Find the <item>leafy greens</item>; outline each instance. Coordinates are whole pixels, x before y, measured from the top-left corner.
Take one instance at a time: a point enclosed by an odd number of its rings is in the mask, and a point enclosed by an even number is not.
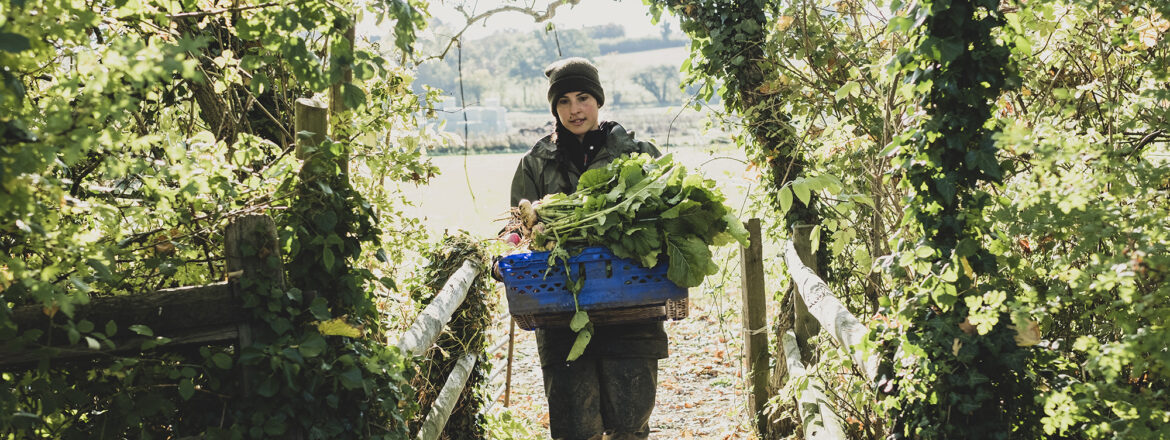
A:
[[[737,241],[747,246],[748,234],[743,225],[724,203],[725,198],[717,189],[714,181],[689,172],[669,155],[656,159],[646,154],[620,157],[603,168],[586,171],[581,176],[574,194],[551,194],[532,206],[544,227],[536,226],[532,239],[533,249],[550,249],[549,268],[567,264],[570,249],[586,246],[606,246],[615,256],[632,260],[647,268],[656,266],[663,257],[669,262],[668,279],[682,287],[697,287],[706,276],[719,271],[709,248]],[[591,336],[592,325],[582,309],[574,315],[572,330],[578,331],[578,338],[569,355],[570,362],[581,355]],[[570,291],[576,296],[583,283],[570,281]]]

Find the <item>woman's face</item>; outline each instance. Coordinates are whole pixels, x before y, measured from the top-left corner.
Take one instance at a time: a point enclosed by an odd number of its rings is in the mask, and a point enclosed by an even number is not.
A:
[[[568,92],[557,99],[556,106],[557,115],[561,124],[580,139],[589,131],[599,129],[598,114],[599,107],[595,97],[585,92]]]

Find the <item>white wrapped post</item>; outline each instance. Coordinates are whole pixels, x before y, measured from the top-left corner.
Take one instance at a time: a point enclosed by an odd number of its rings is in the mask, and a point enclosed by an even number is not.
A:
[[[810,440],[838,440],[846,438],[839,418],[829,405],[823,391],[824,387],[816,377],[809,376],[801,360],[801,356],[792,330],[788,330],[782,337],[782,344],[789,375],[791,379],[808,378],[807,386],[797,397],[798,413],[804,427],[805,439]]]
[[[419,356],[433,345],[443,328],[450,320],[454,312],[463,302],[471,284],[479,273],[479,269],[476,264],[468,260],[450,277],[437,295],[418,317],[408,331],[402,335],[396,346],[401,352],[408,353],[412,356]]]
[[[472,353],[461,357],[449,375],[440,392],[427,415],[417,435],[416,440],[434,440],[439,437],[458,399],[465,387],[476,361],[476,355]]]
[[[832,337],[846,349],[855,365],[860,369],[869,383],[873,384],[876,377],[877,365],[877,356],[861,351],[859,345],[863,340],[868,330],[832,293],[824,281],[819,278],[813,271],[803,264],[791,240],[786,247],[785,259],[790,277],[795,284],[809,311]]]

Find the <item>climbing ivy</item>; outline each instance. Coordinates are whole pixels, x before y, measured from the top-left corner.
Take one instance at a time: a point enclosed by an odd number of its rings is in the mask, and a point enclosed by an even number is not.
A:
[[[984,212],[993,201],[987,185],[1003,182],[1003,170],[997,158],[996,127],[988,124],[993,104],[1003,90],[1019,86],[1019,80],[1009,60],[1010,49],[995,40],[991,31],[1004,23],[999,1],[920,1],[889,24],[893,31],[913,33],[909,45],[900,51],[892,67],[906,73],[904,93],[910,94],[923,111],[915,127],[898,136],[888,149],[897,153],[902,183],[910,193],[904,223],[910,226],[892,257],[894,277],[901,279],[890,301],[882,301],[905,327],[885,327],[886,335],[906,357],[896,375],[897,395],[886,400],[888,410],[895,418],[893,434],[910,438],[1033,438],[1038,414],[1035,384],[1031,372],[1031,350],[1022,346],[1035,344],[1020,338],[1030,327],[1026,315],[1011,313],[1018,307],[1012,287],[1001,281],[996,257],[988,245],[994,234]]]
[[[374,292],[394,288],[393,275],[405,252],[381,251],[386,241],[403,250],[420,245],[416,222],[402,219],[384,180],[423,181],[434,171],[420,150],[429,140],[412,127],[419,100],[405,91],[410,79],[403,69],[389,67],[377,48],[358,41],[355,50],[340,42],[357,9],[345,3],[310,0],[283,3],[180,0],[131,2],[15,1],[0,5],[0,260],[0,338],[7,353],[38,347],[38,331],[16,327],[10,319],[13,307],[40,307],[48,317],[67,318],[49,331],[53,338],[90,347],[111,348],[115,338],[133,334],[150,338],[141,354],[103,357],[94,362],[68,365],[48,360],[28,372],[0,372],[0,438],[169,438],[204,435],[210,438],[266,438],[299,432],[309,438],[403,438],[413,409],[407,384],[409,364],[385,343],[386,323],[377,312]],[[232,217],[263,212],[278,218],[281,242],[264,248],[270,261],[278,248],[289,258],[289,289],[252,285],[243,300],[256,320],[252,346],[172,348],[169,338],[134,322],[92,322],[73,318],[76,307],[96,296],[137,294],[163,288],[208,284],[226,279],[221,230]],[[324,92],[352,70],[355,81],[342,87],[346,121],[316,153],[334,164],[344,151],[354,172],[346,178],[310,163],[308,179],[298,178],[292,101]],[[394,22],[397,50],[409,49],[415,30],[426,23],[421,2],[390,0],[364,5],[365,15]],[[251,381],[241,380],[240,367],[248,368]]]
[[[747,152],[751,162],[767,174],[765,195],[775,210],[784,214],[789,224],[816,224],[820,219],[816,192],[793,183],[804,176],[808,161],[791,123],[785,100],[772,85],[778,76],[778,61],[770,47],[774,42],[770,37],[771,20],[779,15],[779,2],[759,0],[736,1],[732,0],[656,0],[647,2],[656,18],[666,10],[678,16],[682,30],[691,37],[691,57],[683,63],[682,70],[686,73],[685,84],[699,86],[696,102],[711,100],[718,88],[726,110],[742,118],[747,130],[735,130],[735,142]]]

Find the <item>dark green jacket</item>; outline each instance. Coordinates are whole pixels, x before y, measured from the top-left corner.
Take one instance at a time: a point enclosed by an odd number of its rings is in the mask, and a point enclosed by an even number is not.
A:
[[[523,156],[513,178],[511,189],[511,205],[516,207],[521,199],[536,201],[549,194],[574,192],[580,176],[584,171],[557,152],[557,146],[549,135],[537,142],[530,151]],[[668,356],[667,339],[662,322],[598,326],[583,356],[639,357],[660,359]],[[619,156],[634,153],[646,153],[656,156],[660,155],[658,149],[648,142],[638,141],[620,125],[614,122],[603,122],[600,127],[606,132],[606,142],[588,165],[589,169],[604,167]],[[557,362],[564,362],[576,336],[570,329],[538,329],[536,335],[542,367]]]

